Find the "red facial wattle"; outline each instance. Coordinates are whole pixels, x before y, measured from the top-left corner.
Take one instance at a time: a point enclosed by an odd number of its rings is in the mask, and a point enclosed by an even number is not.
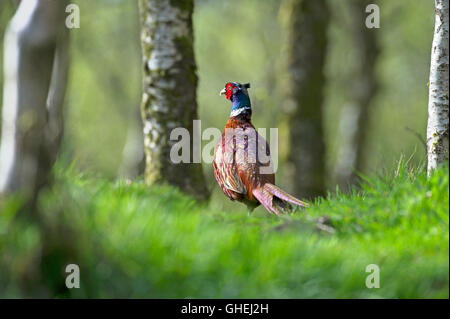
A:
[[[227,99],[230,100],[231,100],[231,97],[233,93],[233,90],[235,87],[233,84],[229,83],[227,83],[225,93]]]

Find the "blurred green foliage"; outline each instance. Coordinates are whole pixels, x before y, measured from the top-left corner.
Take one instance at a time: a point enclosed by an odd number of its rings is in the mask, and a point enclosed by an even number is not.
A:
[[[32,221],[16,213],[21,201],[13,198],[4,203],[0,217],[0,297],[268,297],[281,298],[336,297],[389,298],[448,297],[449,248],[448,225],[449,186],[448,167],[439,169],[428,182],[422,165],[425,153],[420,140],[406,128],[426,136],[428,77],[434,13],[432,1],[406,0],[377,0],[381,10],[381,26],[378,30],[381,50],[377,65],[380,88],[371,106],[365,175],[378,177],[367,178],[360,190],[345,194],[337,192],[317,201],[307,213],[272,219],[261,207],[249,218],[242,205],[230,202],[217,187],[210,166],[204,165],[209,187],[214,189],[211,203],[202,206],[168,186],[147,188],[141,181],[114,180],[120,165],[128,126],[137,125],[134,115],[140,104],[140,55],[138,9],[135,0],[77,0],[81,13],[81,28],[72,31],[70,83],[65,107],[66,129],[54,185],[44,191],[39,202],[41,222]],[[194,17],[195,47],[199,78],[198,99],[202,127],[224,127],[231,105],[217,94],[226,81],[250,82],[255,127],[279,127],[281,161],[276,183],[289,191],[289,177],[283,167],[288,146],[284,142],[288,129],[284,121],[285,53],[284,14],[279,1],[197,0]],[[339,144],[337,132],[339,112],[349,100],[347,83],[353,53],[346,28],[347,14],[345,1],[329,1],[333,17],[329,32],[325,118],[328,169],[332,172]],[[64,266],[71,261],[81,266],[81,289],[66,290]],[[373,262],[381,267],[381,289],[367,289],[365,267]],[[0,35],[13,13],[12,1],[0,0]],[[329,215],[335,234],[319,233],[312,218]],[[411,154],[415,149],[417,154],[407,163],[403,160],[390,169],[401,153]],[[331,174],[327,186],[335,190]]]
[[[61,155],[66,162],[75,161],[78,168],[109,178],[116,178],[120,164],[128,126],[137,125],[135,114],[140,104],[140,74],[141,60],[140,55],[138,10],[136,1],[114,0],[101,0],[97,1],[77,0],[81,14],[81,28],[72,30],[72,63],[65,111],[66,128]],[[223,127],[229,114],[230,104],[217,94],[226,81],[252,82],[250,93],[254,110],[253,123],[258,127],[279,127],[280,163],[276,182],[289,191],[290,178],[283,165],[288,148],[286,141],[288,131],[283,114],[286,79],[285,64],[285,14],[280,8],[281,1],[196,0],[194,17],[195,47],[199,79],[198,95],[199,115],[203,127]],[[427,114],[427,87],[434,14],[432,1],[401,0],[397,1],[377,0],[381,16],[381,27],[375,31],[379,36],[381,51],[377,64],[377,74],[381,87],[370,108],[369,138],[365,151],[365,173],[372,173],[390,165],[403,152],[408,154],[417,149],[416,161],[424,160],[425,151],[419,139],[407,127],[425,137]],[[349,66],[352,62],[352,50],[347,29],[348,14],[345,1],[329,1],[332,17],[329,35],[330,42],[326,70],[328,81],[324,117],[328,152],[326,161],[330,173],[327,182],[330,189],[335,187],[332,173],[339,144],[338,126],[340,111],[349,100],[347,83]],[[213,200],[221,207],[232,209],[233,205],[223,197],[214,179],[211,165],[204,165],[209,187],[214,189]],[[13,12],[12,2],[2,0],[0,19],[0,32]]]
[[[73,169],[58,166],[55,184],[40,197],[40,208],[44,213],[39,224],[45,224],[44,230],[36,224],[15,215],[15,204],[12,200],[0,216],[0,297],[39,297],[211,298],[448,298],[449,286],[449,182],[448,167],[443,167],[434,173],[428,182],[423,166],[416,168],[401,159],[394,173],[366,179],[361,191],[345,195],[338,192],[316,203],[309,210],[280,218],[259,212],[248,218],[243,206],[235,213],[199,205],[192,199],[167,186],[147,188],[142,182],[110,181],[75,173]],[[68,262],[80,265],[80,289],[66,289],[64,283],[66,275],[63,270]],[[368,264],[377,264],[380,268],[380,289],[368,289],[365,285]],[[314,218],[328,215],[335,233],[318,232]]]
[[[434,9],[432,1],[419,1],[411,0],[385,1],[373,1],[380,6],[380,29],[377,29],[381,52],[378,58],[376,69],[380,87],[378,93],[370,107],[370,122],[368,126],[369,137],[365,150],[366,172],[376,172],[390,165],[402,152],[408,154],[417,149],[417,155],[413,161],[419,162],[426,158],[426,151],[421,141],[413,132],[419,133],[425,140],[426,134],[428,95],[428,84],[431,46],[434,24]],[[352,62],[352,50],[345,30],[346,20],[345,1],[331,1],[333,17],[329,35],[331,43],[327,72],[329,81],[327,90],[326,117],[327,141],[330,153],[329,163],[331,169],[339,142],[336,136],[339,112],[342,106],[348,103],[346,80],[346,71]]]

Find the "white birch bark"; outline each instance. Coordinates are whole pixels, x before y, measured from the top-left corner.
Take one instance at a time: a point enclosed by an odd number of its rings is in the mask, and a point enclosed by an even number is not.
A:
[[[67,30],[64,23],[66,1],[36,0],[22,0],[5,33],[4,80],[4,87],[1,143],[0,148],[0,194],[19,192],[35,198],[38,190],[45,182],[50,168],[54,161],[62,130],[62,107],[67,77],[68,53]]]
[[[141,109],[143,124],[145,153],[146,157],[145,179],[148,184],[166,182],[177,187],[201,200],[208,198],[209,194],[205,183],[201,163],[172,163],[170,156],[171,147],[177,142],[169,138],[173,129],[181,127],[187,129],[192,137],[193,133],[193,120],[197,118],[197,99],[196,95],[197,81],[195,57],[193,45],[193,33],[192,16],[194,8],[194,0],[140,0],[139,4],[141,19],[141,42],[143,62],[143,91]],[[190,156],[193,162],[193,150]]]
[[[449,4],[448,0],[435,0],[435,26],[431,54],[431,60],[429,84],[428,121],[427,132],[428,168],[428,174],[440,164],[444,162],[448,161],[449,151]]]

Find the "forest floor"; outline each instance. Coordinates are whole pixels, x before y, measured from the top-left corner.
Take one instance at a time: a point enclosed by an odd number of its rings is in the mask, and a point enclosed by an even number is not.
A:
[[[42,194],[40,204],[43,222],[35,223],[16,216],[17,201],[11,201],[4,205],[0,221],[0,298],[23,296],[19,283],[26,286],[27,277],[23,273],[34,263],[40,265],[35,279],[50,297],[201,298],[449,298],[449,177],[448,166],[435,171],[428,181],[423,168],[410,168],[403,160],[394,172],[381,177],[365,178],[361,189],[350,194],[333,193],[316,202],[310,209],[280,218],[268,214],[248,216],[243,207],[242,212],[223,212],[198,203],[168,186],[147,187],[141,182],[112,182],[78,174],[70,169],[57,169],[54,185]],[[81,288],[68,290],[64,285],[66,263],[80,265]],[[367,265],[378,265],[380,288],[366,288]],[[35,296],[44,291],[33,287],[26,295]]]

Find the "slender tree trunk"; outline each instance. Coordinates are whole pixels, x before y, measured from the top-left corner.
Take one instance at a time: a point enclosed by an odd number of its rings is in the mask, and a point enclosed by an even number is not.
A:
[[[120,177],[128,178],[133,179],[144,174],[145,166],[144,141],[142,131],[142,119],[140,114],[139,109],[136,108],[136,114],[132,114],[132,118],[129,125],[127,134],[127,138],[123,149],[123,153],[122,162],[118,172]]]
[[[66,88],[68,64],[68,30],[64,25],[66,1],[32,0],[21,2],[7,29],[5,36],[3,113],[2,120],[2,136],[0,150],[0,193],[4,194],[16,192],[20,192],[27,198],[36,198],[38,191],[47,181],[50,170],[55,160],[62,134],[62,107]]]
[[[27,222],[36,225],[39,229],[41,241],[40,249],[32,252],[23,260],[19,285],[24,297],[40,296],[49,297],[67,294],[63,277],[61,281],[52,280],[48,275],[56,269],[63,271],[66,264],[72,260],[76,260],[72,230],[72,224],[63,222],[61,213],[46,217],[35,205],[40,189],[48,183],[51,169],[56,159],[63,132],[63,114],[62,109],[66,90],[69,62],[69,32],[65,24],[67,0],[22,0],[6,31],[4,50],[4,83],[2,129],[0,152],[0,195],[19,194],[24,196],[23,209]]]
[[[358,174],[355,173],[363,171],[363,157],[366,140],[369,111],[370,104],[377,91],[377,82],[375,74],[375,69],[376,61],[379,51],[377,36],[378,29],[370,29],[365,27],[364,22],[366,17],[365,10],[366,6],[372,2],[371,0],[352,0],[347,2],[351,19],[349,22],[347,31],[352,40],[351,50],[352,60],[352,65],[349,66],[349,94],[351,101],[342,110],[339,128],[340,145],[335,172],[337,181],[344,189],[355,182]]]
[[[143,60],[143,93],[141,109],[144,128],[144,140],[146,159],[145,179],[148,184],[159,182],[167,182],[194,196],[199,199],[207,199],[208,193],[202,170],[201,164],[187,163],[173,164],[170,158],[170,149],[177,141],[170,141],[170,134],[173,129],[179,127],[186,128],[190,133],[191,141],[193,136],[193,120],[197,118],[197,103],[196,94],[197,82],[196,67],[193,46],[193,34],[192,17],[194,4],[194,0],[181,0],[177,1],[163,0],[140,0],[141,30],[141,40]]]
[[[322,124],[323,89],[325,84],[324,67],[327,44],[327,27],[330,16],[327,1],[323,0],[308,1],[302,0],[288,0],[287,5],[290,13],[288,25],[288,47],[289,97],[288,120],[290,131],[290,152],[288,156],[288,161],[294,169],[294,193],[303,198],[312,198],[324,195],[325,157],[324,134]]]
[[[435,0],[435,26],[431,54],[431,60],[429,84],[428,121],[427,132],[428,168],[428,174],[440,164],[448,161],[449,157],[449,0]]]

